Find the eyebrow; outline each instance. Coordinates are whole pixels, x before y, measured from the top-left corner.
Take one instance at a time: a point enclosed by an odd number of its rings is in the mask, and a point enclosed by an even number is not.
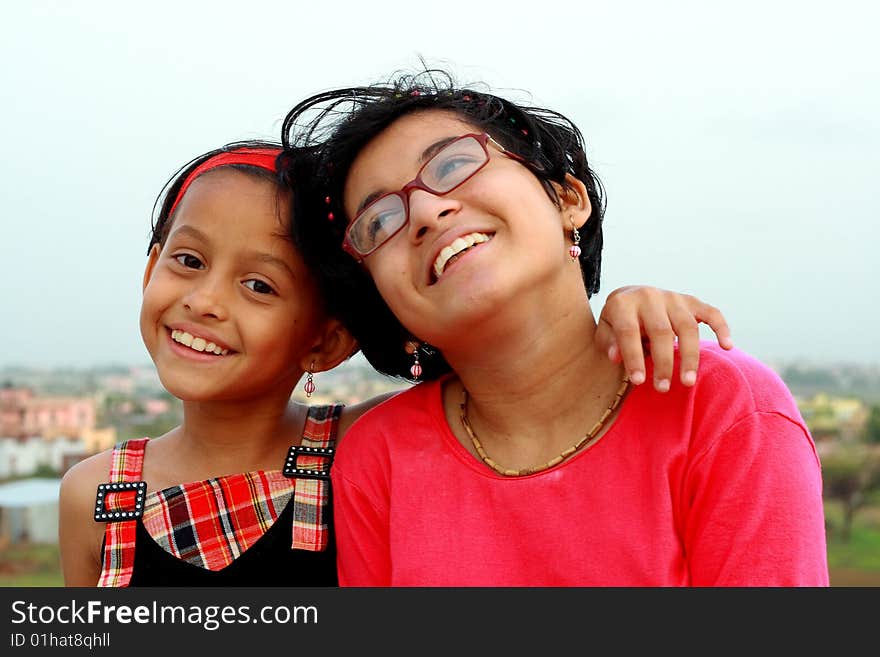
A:
[[[188,235],[204,243],[209,243],[209,239],[205,233],[191,226],[185,225],[180,225],[177,227],[173,227],[168,237],[168,240],[180,234]]]
[[[254,252],[253,257],[259,262],[275,266],[283,269],[288,272],[291,277],[295,280],[298,279],[291,267],[284,260],[270,254],[262,252]]]
[[[422,166],[447,145],[453,141],[458,139],[463,135],[456,135],[441,139],[431,144],[426,148],[422,152],[418,159],[420,166]],[[363,199],[356,209],[355,216],[361,212],[366,207],[374,201],[387,193],[384,191],[375,191]]]

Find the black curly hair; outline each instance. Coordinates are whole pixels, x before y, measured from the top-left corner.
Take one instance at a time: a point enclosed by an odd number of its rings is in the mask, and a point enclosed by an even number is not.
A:
[[[448,110],[490,135],[506,149],[520,156],[554,202],[560,204],[553,183],[567,189],[568,173],[584,183],[592,206],[591,216],[580,230],[580,263],[588,296],[599,291],[605,190],[588,164],[582,134],[568,118],[551,110],[520,105],[481,89],[482,85],[457,86],[450,72],[430,68],[414,74],[396,74],[389,81],[368,86],[343,88],[319,93],[298,103],[286,116],[282,130],[283,153],[279,158],[279,176],[291,184],[299,180],[292,207],[297,220],[291,224],[294,241],[318,279],[330,313],[340,319],[356,338],[366,358],[377,371],[411,381],[412,358],[404,349],[404,344],[413,337],[389,309],[366,270],[340,247],[349,221],[343,206],[343,191],[349,169],[360,151],[375,137],[403,115],[426,110]],[[439,351],[427,349],[420,352],[423,380],[434,379],[452,370]]]

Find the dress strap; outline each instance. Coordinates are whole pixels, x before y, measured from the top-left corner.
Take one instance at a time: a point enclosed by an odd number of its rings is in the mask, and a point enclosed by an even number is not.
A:
[[[335,448],[339,418],[344,407],[343,403],[310,407],[305,424],[300,448],[320,448],[320,454],[312,455],[297,449],[296,464],[293,517],[292,530],[292,548],[313,551],[324,551],[327,547],[330,531],[329,527],[332,511],[329,507],[330,484],[329,477],[329,470]],[[303,476],[298,473],[304,470],[325,473],[323,476]]]
[[[109,482],[99,486],[97,494],[95,520],[106,523],[101,575],[97,584],[101,587],[126,587],[131,579],[134,563],[137,520],[143,513],[143,501],[146,489],[146,483],[141,481],[145,449],[149,437],[121,442],[115,446],[112,453]]]

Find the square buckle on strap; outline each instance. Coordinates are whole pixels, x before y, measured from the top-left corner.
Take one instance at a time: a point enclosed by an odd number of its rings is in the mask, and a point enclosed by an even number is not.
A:
[[[147,486],[146,481],[136,481],[134,482],[121,482],[100,484],[97,490],[94,517],[95,522],[114,522],[132,520],[142,517],[144,510],[144,502]],[[106,504],[108,495],[115,493],[124,493],[127,492],[135,492],[134,510],[109,510]]]
[[[310,447],[294,445],[289,448],[283,471],[283,475],[290,478],[298,478],[330,480],[330,470],[335,452],[335,448]],[[305,456],[324,459],[325,463],[318,465],[306,467],[299,467],[297,461],[298,456]]]

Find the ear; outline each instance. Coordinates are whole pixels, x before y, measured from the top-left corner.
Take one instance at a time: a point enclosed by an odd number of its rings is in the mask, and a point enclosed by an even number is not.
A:
[[[145,289],[151,278],[161,250],[161,246],[158,244],[154,244],[149,253],[148,259],[143,278],[142,292]]]
[[[592,207],[585,184],[577,178],[570,174],[566,174],[566,186],[554,184],[560,203],[561,216],[566,230],[573,227],[580,228],[587,222],[592,212]]]
[[[318,337],[310,350],[303,355],[300,361],[300,366],[304,372],[312,371],[317,372],[326,371],[335,367],[353,355],[358,349],[357,343],[353,337],[340,321],[334,318],[328,318]]]

